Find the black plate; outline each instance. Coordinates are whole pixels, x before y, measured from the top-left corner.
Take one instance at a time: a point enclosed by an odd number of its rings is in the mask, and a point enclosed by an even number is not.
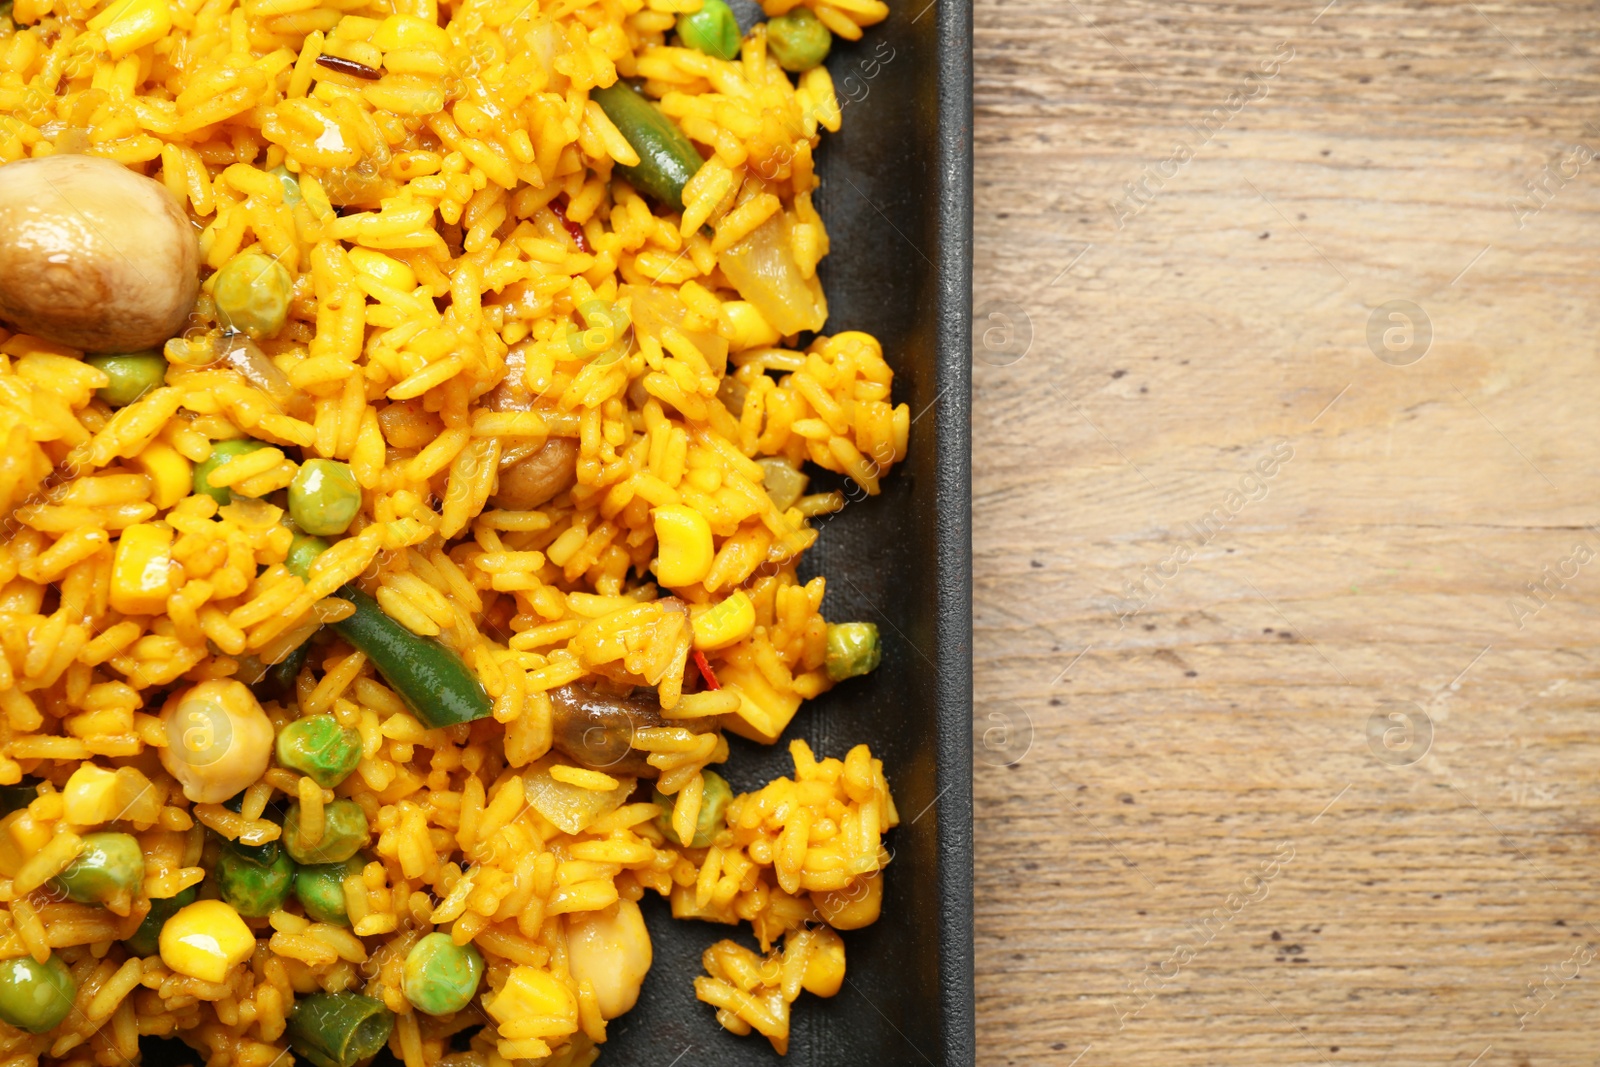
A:
[[[636,1009],[611,1023],[598,1067],[714,1067],[786,1063],[792,1067],[949,1067],[973,1063],[970,520],[971,0],[893,0],[892,14],[855,43],[837,41],[828,62],[843,109],[843,129],[824,136],[817,166],[823,184],[813,197],[833,241],[820,270],[830,305],[829,333],[861,329],[878,337],[895,372],[894,401],[909,403],[914,419],[908,459],[889,474],[879,497],[854,500],[822,524],[821,539],[807,557],[804,577],[827,575],[826,616],[876,621],[884,638],[884,663],[873,675],[844,683],[801,709],[782,742],[770,748],[730,738],[734,753],[722,770],[736,790],[754,789],[773,776],[792,774],[786,739],[803,736],[820,756],[839,756],[864,740],[883,761],[902,820],[885,841],[895,856],[886,874],[882,919],[868,929],[847,933],[847,980],[839,995],[826,1001],[804,993],[793,1007],[789,1054],[780,1058],[758,1034],[740,1038],[722,1030],[692,990],[704,948],[726,936],[756,947],[747,929],[672,920],[664,902],[649,893],[644,907],[655,947],[655,962]],[[177,1042],[146,1043],[147,1067],[198,1062]]]

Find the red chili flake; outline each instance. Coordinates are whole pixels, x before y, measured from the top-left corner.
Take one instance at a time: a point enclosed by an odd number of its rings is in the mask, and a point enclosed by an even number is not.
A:
[[[567,218],[565,210],[566,201],[563,196],[550,202],[550,207],[560,220],[567,231],[572,237],[581,252],[585,254],[590,254],[591,250],[581,225]]]
[[[378,81],[382,76],[381,71],[359,62],[332,55],[322,54],[317,57],[316,63],[324,68],[364,80]]]
[[[713,691],[720,690],[721,686],[711,669],[707,660],[702,651],[695,649],[693,653],[694,660],[701,674],[705,684],[705,689]]]

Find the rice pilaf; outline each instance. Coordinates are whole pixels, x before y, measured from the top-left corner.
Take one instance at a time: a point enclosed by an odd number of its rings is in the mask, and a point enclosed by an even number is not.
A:
[[[821,53],[888,15],[882,0],[767,0],[773,23],[729,31],[715,0],[16,0],[0,21],[0,211],[44,159],[95,177],[94,159],[160,184],[196,263],[174,282],[154,246],[117,247],[127,282],[100,303],[169,290],[182,324],[136,352],[31,325],[7,294],[51,279],[0,280],[0,838],[0,1062],[120,1065],[138,1059],[140,1036],[180,1036],[216,1066],[351,1065],[385,1046],[409,1067],[584,1066],[637,995],[652,954],[637,902],[653,890],[678,918],[747,925],[760,953],[727,939],[708,949],[695,989],[723,1027],[787,1048],[789,1007],[802,991],[831,997],[844,979],[844,931],[876,920],[896,810],[881,764],[862,743],[831,759],[792,739],[794,774],[738,796],[712,768],[729,758],[724,732],[777,744],[803,702],[878,664],[876,630],[823,618],[825,580],[796,575],[818,518],[845,506],[843,491],[808,492],[807,462],[869,496],[906,452],[910,420],[878,341],[863,332],[820,333],[829,315],[816,269],[830,242],[812,201],[815,147],[843,116]],[[98,217],[60,181],[47,179],[23,210]],[[737,56],[683,45],[735,34]]]

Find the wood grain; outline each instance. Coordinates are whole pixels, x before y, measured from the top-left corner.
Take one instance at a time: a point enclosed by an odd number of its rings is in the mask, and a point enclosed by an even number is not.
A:
[[[1596,253],[1600,223],[1600,27],[1592,6],[1574,3],[1144,2],[979,0],[976,13],[975,454],[977,933],[980,1063],[1062,1065],[1595,1064],[1600,1002],[1600,448]],[[1431,323],[1431,345],[1406,352],[1375,356],[1368,319],[1390,300],[1415,303]]]

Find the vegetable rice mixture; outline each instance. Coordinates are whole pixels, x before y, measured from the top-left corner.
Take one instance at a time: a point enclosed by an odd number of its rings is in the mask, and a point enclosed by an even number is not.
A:
[[[742,926],[759,953],[727,939],[706,950],[694,988],[724,1028],[787,1048],[790,1006],[802,992],[832,997],[845,979],[844,931],[876,921],[895,810],[881,764],[864,745],[819,755],[792,739],[793,774],[737,796],[713,767],[729,758],[725,731],[774,745],[806,700],[879,664],[875,626],[824,621],[824,579],[796,577],[817,517],[844,507],[843,491],[808,492],[807,463],[867,496],[906,451],[910,420],[877,340],[861,332],[820,333],[829,317],[816,269],[830,242],[811,200],[819,135],[842,121],[824,56],[888,14],[882,0],[766,0],[767,19],[744,31],[720,0],[17,0],[0,6],[0,1066],[136,1062],[142,1035],[181,1037],[215,1067],[350,1067],[386,1049],[409,1066],[589,1065],[613,1020],[634,1006],[653,956],[638,900],[666,896],[675,917]]]

